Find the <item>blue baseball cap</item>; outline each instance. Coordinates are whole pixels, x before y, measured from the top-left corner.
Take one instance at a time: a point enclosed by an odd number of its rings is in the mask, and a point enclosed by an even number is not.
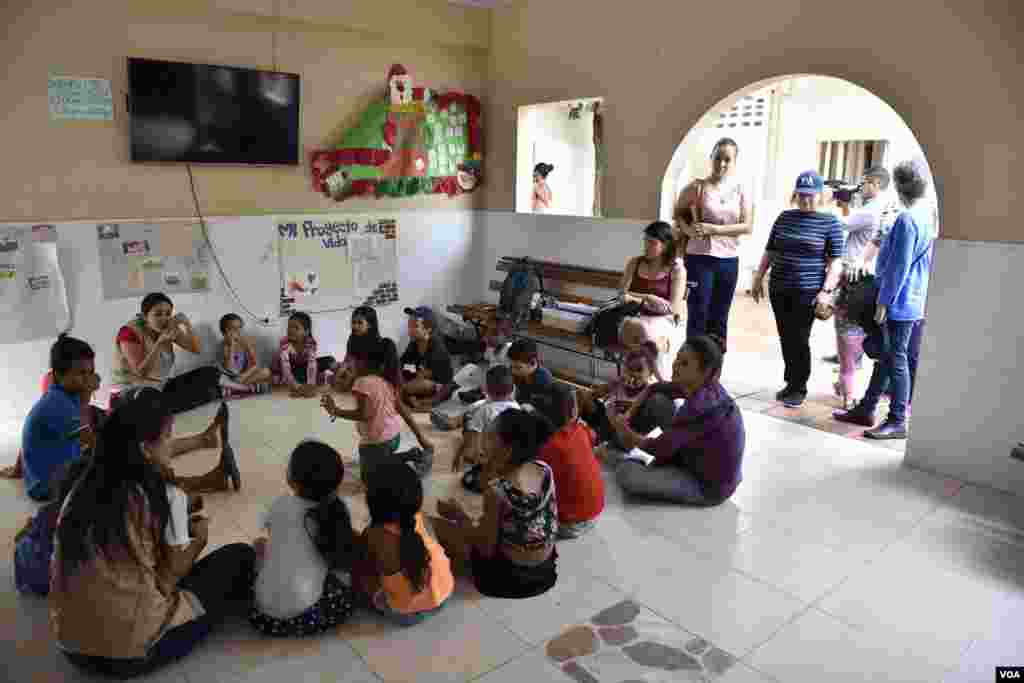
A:
[[[407,315],[413,318],[433,323],[435,319],[434,313],[430,307],[424,306],[420,306],[413,308],[405,308],[404,311]]]
[[[801,173],[798,177],[796,183],[795,192],[799,194],[815,194],[823,192],[824,184],[822,177],[815,171],[812,170]]]

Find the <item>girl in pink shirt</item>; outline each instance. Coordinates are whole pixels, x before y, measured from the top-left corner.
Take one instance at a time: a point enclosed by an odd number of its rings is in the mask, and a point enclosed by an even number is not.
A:
[[[290,395],[295,398],[313,398],[317,393],[317,386],[327,371],[335,368],[337,364],[332,356],[317,357],[317,343],[312,334],[312,321],[310,316],[303,312],[293,312],[289,318],[286,337],[281,340],[278,352],[273,361],[271,370],[275,384],[282,384],[290,388]]]
[[[739,238],[752,232],[752,205],[742,185],[733,178],[738,151],[738,144],[730,138],[721,138],[711,152],[712,172],[707,178],[694,180],[681,191],[676,207],[677,229],[688,238],[684,258],[687,276],[687,339],[712,334],[726,341],[729,313],[736,289],[739,269]],[[694,222],[679,219],[687,212],[691,213]]]
[[[401,376],[396,346],[390,338],[382,338],[377,346],[368,353],[360,375],[351,388],[358,406],[353,410],[339,409],[330,393],[324,395],[320,403],[331,417],[356,421],[360,440],[359,453],[361,476],[365,484],[379,464],[393,460],[400,442],[401,421],[404,420],[416,436],[424,451],[433,451],[433,445],[422,433],[403,402],[399,400],[401,384]]]

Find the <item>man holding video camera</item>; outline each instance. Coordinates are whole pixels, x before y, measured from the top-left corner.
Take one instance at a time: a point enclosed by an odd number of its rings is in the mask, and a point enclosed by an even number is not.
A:
[[[847,270],[854,269],[860,272],[873,272],[880,245],[898,214],[898,208],[888,194],[890,175],[884,166],[876,165],[866,170],[861,184],[855,189],[836,189],[834,198],[844,214],[839,216],[846,234],[844,266]],[[860,194],[863,201],[858,209],[850,211],[849,206],[854,194]],[[836,321],[838,336],[844,337],[843,323],[837,315]],[[838,354],[825,358],[827,362],[840,363],[840,358]],[[856,361],[859,366],[861,360],[859,355]]]

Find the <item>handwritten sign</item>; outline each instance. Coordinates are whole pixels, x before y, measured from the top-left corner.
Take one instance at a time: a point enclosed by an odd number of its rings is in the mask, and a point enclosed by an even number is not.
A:
[[[113,121],[113,100],[110,80],[93,78],[49,77],[48,82],[48,95],[50,116],[51,120],[80,120]]]

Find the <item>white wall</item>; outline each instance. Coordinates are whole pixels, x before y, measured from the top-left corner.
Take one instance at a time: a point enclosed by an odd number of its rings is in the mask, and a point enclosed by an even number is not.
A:
[[[1020,315],[1020,292],[1024,291],[1024,275],[1018,267],[1024,257],[1024,244],[988,243],[941,240],[936,243],[935,265],[927,303],[927,317],[913,405],[911,436],[906,461],[915,466],[975,484],[984,485],[1020,495],[1024,494],[1024,463],[1009,458],[1011,446],[1024,440],[1024,368],[1020,361],[1020,351],[1024,346],[1024,320]]]
[[[473,232],[473,214],[467,211],[395,211],[399,224],[399,304],[380,309],[382,334],[393,337],[402,349],[408,341],[403,307],[427,304],[439,308],[459,300],[458,292],[466,289]],[[108,385],[114,336],[119,326],[136,314],[141,298],[104,301],[101,289],[95,223],[58,224],[60,260],[68,287],[74,325],[71,333],[91,343],[97,353],[97,370]],[[266,327],[248,319],[245,330],[256,339],[267,363],[272,348],[283,333],[284,321],[276,319],[279,275],[275,260],[265,264],[259,262],[268,241],[273,239],[273,225],[268,216],[212,220],[210,229],[211,238],[228,276],[246,306],[259,315],[270,315],[274,321]],[[31,342],[0,346],[0,376],[5,378],[5,390],[0,401],[0,424],[18,425],[38,397],[40,379],[48,368],[48,350],[54,339],[40,339]],[[241,312],[218,275],[214,277],[210,293],[173,296],[177,309],[191,316],[203,338],[204,352],[199,357],[179,351],[176,372],[212,362],[214,342],[219,341],[218,320],[227,311]],[[342,358],[349,333],[349,312],[314,315],[314,332],[323,351]]]
[[[579,216],[592,216],[596,159],[593,141],[593,112],[588,110],[591,99],[521,107],[517,132],[516,211],[531,212],[532,184],[532,170],[537,163],[549,163],[555,167],[547,179],[554,200],[548,213]],[[569,107],[581,103],[585,106],[578,119],[568,119]]]

